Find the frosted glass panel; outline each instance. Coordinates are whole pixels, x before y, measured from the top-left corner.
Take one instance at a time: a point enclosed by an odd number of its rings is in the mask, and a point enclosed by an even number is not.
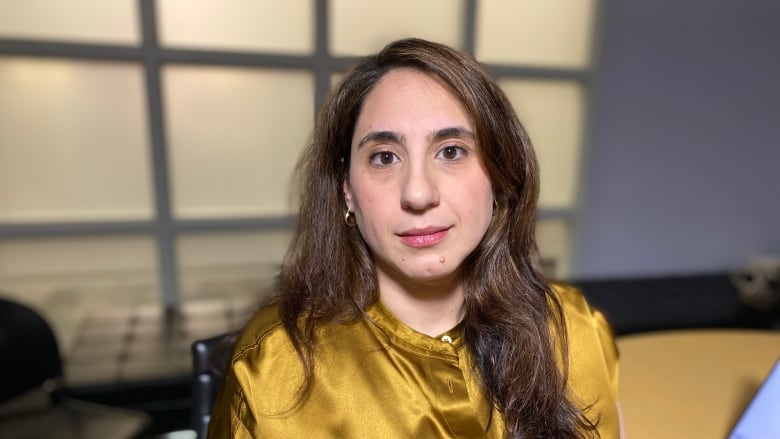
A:
[[[498,82],[510,99],[521,121],[529,132],[537,154],[541,170],[541,185],[540,208],[573,208],[575,203],[581,153],[584,97],[582,87],[577,82],[545,80],[527,80],[503,79]]]
[[[559,279],[564,279],[568,277],[570,272],[570,252],[569,248],[570,236],[570,227],[566,220],[560,219],[545,219],[537,221],[536,228],[536,238],[545,271],[549,276]]]
[[[229,2],[218,0],[159,0],[158,4],[161,44],[168,46],[296,53],[308,54],[313,52],[314,44],[314,2],[309,0],[262,1],[248,0],[233,0]]]
[[[292,231],[287,230],[272,231],[250,231],[194,233],[183,234],[177,241],[180,267],[187,269],[210,267],[224,267],[244,265],[259,266],[279,266],[289,245]]]
[[[16,300],[31,305],[43,313],[54,329],[63,353],[68,353],[82,326],[84,319],[100,310],[120,310],[141,303],[159,304],[160,296],[156,265],[156,250],[154,239],[148,236],[114,236],[102,237],[15,239],[0,240],[0,291]]]
[[[180,263],[182,294],[188,298],[218,297],[220,298],[240,296],[254,298],[266,293],[277,275],[291,238],[291,232],[287,230],[275,230],[271,231],[253,231],[202,233],[183,234],[177,241],[178,262]]]
[[[592,37],[595,0],[491,0],[477,2],[477,14],[475,51],[477,59],[483,62],[523,64],[549,67],[582,68],[588,66]]]
[[[406,37],[419,37],[439,42],[455,47],[461,47],[463,20],[463,0],[429,0],[425,1],[405,0],[388,1],[384,0],[330,0],[330,52],[335,55],[364,55],[376,52],[391,41]]]
[[[138,4],[136,0],[16,0],[0,0],[0,37],[81,41],[101,43],[121,43],[137,45],[140,41],[139,31]]]
[[[99,275],[109,273],[126,273],[144,271],[155,273],[156,260],[154,240],[150,237],[122,236],[116,237],[41,238],[35,239],[12,239],[0,240],[0,283],[29,276],[41,280],[48,276]]]
[[[342,72],[338,72],[336,73],[332,73],[330,76],[330,91],[332,91],[336,89],[340,83],[344,78],[345,74]]]
[[[152,218],[152,212],[149,152],[142,68],[129,64],[68,61],[28,58],[0,57],[0,189],[0,221],[11,222],[123,220]]]
[[[174,213],[179,218],[225,217],[263,215],[284,215],[290,213],[293,207],[288,187],[296,161],[313,128],[313,110],[314,82],[311,72],[210,67],[167,66],[163,73],[166,110],[172,174]]]

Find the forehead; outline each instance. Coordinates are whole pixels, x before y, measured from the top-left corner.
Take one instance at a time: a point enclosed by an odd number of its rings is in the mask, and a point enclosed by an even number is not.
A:
[[[366,97],[358,117],[355,135],[359,131],[383,128],[390,129],[407,129],[426,126],[431,129],[440,129],[441,125],[452,126],[456,125],[471,129],[473,125],[462,104],[451,92],[436,79],[430,75],[414,69],[403,68],[392,70],[384,75]],[[389,126],[377,126],[377,124],[387,125]]]

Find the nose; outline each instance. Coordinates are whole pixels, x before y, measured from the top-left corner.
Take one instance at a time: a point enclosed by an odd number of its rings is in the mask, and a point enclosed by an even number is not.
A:
[[[412,211],[424,211],[439,204],[439,191],[435,176],[430,164],[418,162],[406,167],[402,181],[401,196],[401,208]]]

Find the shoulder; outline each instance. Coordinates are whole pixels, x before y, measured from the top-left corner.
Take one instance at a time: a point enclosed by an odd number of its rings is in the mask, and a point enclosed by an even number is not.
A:
[[[573,375],[583,372],[589,374],[597,371],[606,373],[606,377],[612,387],[617,387],[617,377],[618,353],[613,332],[604,314],[590,306],[582,292],[572,286],[561,284],[552,284],[553,290],[563,310],[567,336],[570,370]]]
[[[233,407],[234,415],[244,424],[252,424],[255,414],[261,413],[270,414],[281,412],[293,405],[297,393],[303,381],[303,370],[297,353],[283,325],[276,305],[268,305],[258,310],[239,335],[229,362],[222,391],[230,394],[231,403],[226,405]],[[274,394],[276,398],[266,398],[270,394]]]
[[[570,345],[575,344],[594,344],[616,361],[617,357],[617,351],[615,345],[613,332],[605,316],[599,310],[592,308],[581,291],[569,285],[556,283],[551,285],[554,293],[559,302],[563,312]]]
[[[567,335],[567,344],[569,368],[568,383],[570,388],[584,408],[592,404],[590,414],[597,414],[601,419],[599,431],[610,431],[617,427],[616,405],[618,373],[618,352],[612,330],[603,314],[590,306],[582,292],[571,286],[560,284],[552,284],[553,290],[563,310]]]
[[[279,310],[277,305],[269,305],[259,309],[240,333],[234,348],[229,367],[236,378],[245,387],[256,387],[253,382],[267,378],[269,374],[278,374],[280,370],[287,371],[297,371],[299,360],[298,355],[279,316]]]
[[[576,333],[582,331],[588,331],[593,330],[602,333],[602,337],[614,339],[611,328],[605,316],[598,310],[591,307],[583,293],[579,290],[569,285],[558,283],[553,283],[551,287],[563,311],[566,321],[567,329]]]
[[[573,286],[558,282],[550,284],[553,292],[563,308],[565,313],[588,314],[592,312],[590,307],[583,293]]]
[[[270,393],[268,386],[279,381],[272,379],[272,371],[276,369],[287,372],[295,369],[295,351],[287,336],[280,318],[277,306],[267,306],[258,310],[241,332],[236,340],[209,424],[209,437],[253,437],[257,426],[255,414],[257,403],[270,400],[262,396]],[[267,412],[274,411],[276,407],[263,407]],[[275,366],[282,363],[281,367]]]
[[[266,341],[271,338],[279,337],[285,333],[277,305],[273,304],[262,307],[257,311],[241,331],[234,347],[234,351],[233,362],[238,357],[245,355],[253,350],[257,349]]]

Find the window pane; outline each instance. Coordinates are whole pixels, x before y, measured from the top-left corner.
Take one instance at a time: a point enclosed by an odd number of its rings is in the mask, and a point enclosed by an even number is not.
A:
[[[286,230],[266,231],[216,232],[214,233],[190,233],[182,235],[177,242],[178,261],[181,275],[180,280],[182,294],[185,299],[201,298],[236,299],[258,299],[268,291],[278,273],[284,256],[291,239],[291,232]]]
[[[344,78],[345,75],[344,72],[334,72],[336,73],[331,73],[330,78],[330,91],[334,91],[338,86]]]
[[[475,47],[476,56],[480,61],[492,63],[510,63],[549,67],[582,68],[588,66],[592,37],[595,0],[492,0],[477,2],[476,42]]]
[[[138,45],[140,41],[139,31],[140,27],[137,12],[137,0],[59,0],[55,1],[47,0],[0,0],[0,37],[81,41],[101,43],[126,44]]]
[[[374,0],[355,1],[351,0],[331,0],[330,5],[330,16],[329,30],[330,52],[335,55],[363,55],[376,52],[389,42],[406,37],[419,37],[439,42],[455,47],[461,47],[463,20],[463,0],[430,0],[422,2],[411,0],[398,0],[394,1]]]
[[[537,221],[536,228],[536,237],[545,273],[549,276],[556,279],[565,279],[569,276],[570,270],[570,251],[569,247],[570,237],[570,227],[568,222],[563,219],[545,219]]]
[[[576,187],[579,175],[579,165],[582,140],[583,108],[583,93],[582,86],[575,82],[565,81],[540,80],[499,79],[499,83],[509,97],[520,119],[528,131],[534,145],[541,168],[541,185],[540,208],[573,208],[576,198]]]
[[[210,67],[168,66],[163,73],[165,100],[172,173],[174,212],[178,218],[195,218],[290,214],[292,206],[288,187],[296,161],[313,128],[313,110],[314,82],[311,72]]]
[[[254,51],[289,52],[306,54],[314,52],[314,2],[310,0],[299,0],[273,1],[235,0],[228,2],[217,0],[162,0],[157,2],[159,14],[161,41],[162,45],[193,48],[211,48]]]
[[[131,64],[69,61],[27,58],[0,57],[0,182],[0,221],[11,222],[121,220],[152,218],[150,171],[142,68]]]
[[[157,274],[155,245],[152,237],[142,236],[15,239],[0,240],[0,291],[22,302],[32,305],[47,317],[54,328],[62,351],[67,355],[83,320],[98,309],[119,309],[139,303],[160,303]]]

